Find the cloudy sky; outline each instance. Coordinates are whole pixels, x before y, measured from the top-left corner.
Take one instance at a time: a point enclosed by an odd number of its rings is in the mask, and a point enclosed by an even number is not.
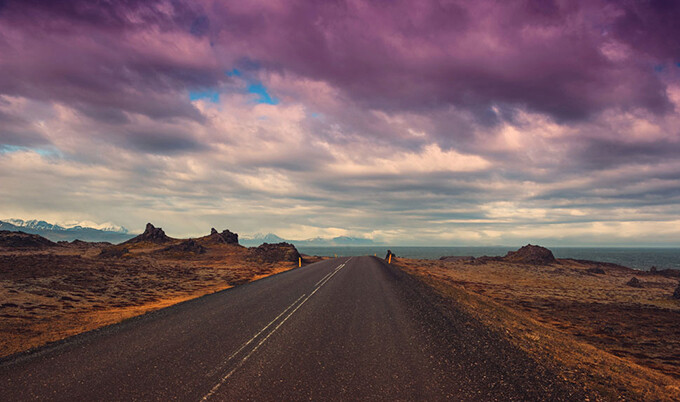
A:
[[[285,238],[349,235],[395,244],[460,245],[517,245],[529,242],[550,245],[680,245],[680,2],[655,0],[511,1],[399,1],[173,0],[77,1],[0,0],[0,218],[39,218],[54,222],[81,220],[115,223],[139,232],[149,220],[175,236],[204,235],[212,226],[242,233],[273,232]]]

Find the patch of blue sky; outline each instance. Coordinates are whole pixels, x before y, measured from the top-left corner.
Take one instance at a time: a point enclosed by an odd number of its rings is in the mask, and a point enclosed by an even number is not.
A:
[[[218,103],[220,98],[219,92],[212,90],[207,90],[203,91],[189,91],[189,97],[191,101],[195,101],[204,99],[214,103]]]
[[[62,155],[60,151],[54,148],[45,148],[33,147],[21,146],[6,144],[0,144],[0,154],[6,154],[25,151],[34,152],[44,157],[57,156],[61,157]]]
[[[256,96],[255,103],[261,103],[275,105],[279,103],[279,100],[269,94],[268,90],[262,83],[255,79],[252,79],[249,74],[243,75],[242,71],[236,68],[225,72],[226,76],[240,78],[247,84],[246,89],[247,92]]]
[[[267,88],[263,84],[259,83],[252,83],[248,85],[247,90],[248,92],[257,96],[256,102],[261,103],[275,105],[279,103],[279,100],[273,97],[268,93]]]

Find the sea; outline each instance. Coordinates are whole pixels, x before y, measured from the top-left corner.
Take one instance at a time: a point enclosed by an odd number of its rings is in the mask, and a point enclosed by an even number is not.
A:
[[[569,258],[613,263],[640,270],[649,270],[653,265],[659,269],[680,269],[680,248],[638,248],[616,247],[549,247],[556,258]],[[375,255],[384,257],[389,248],[397,257],[420,259],[438,259],[444,256],[470,256],[474,257],[487,256],[504,256],[509,251],[515,251],[520,247],[428,247],[406,246],[301,246],[297,249],[303,254],[323,256],[348,256]]]

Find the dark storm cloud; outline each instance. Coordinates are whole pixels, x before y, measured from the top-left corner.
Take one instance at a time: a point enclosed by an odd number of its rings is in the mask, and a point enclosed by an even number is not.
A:
[[[499,3],[481,2],[368,2],[364,3],[276,1],[268,2],[224,2],[132,1],[90,2],[10,1],[1,17],[4,26],[3,77],[0,88],[3,92],[62,101],[114,107],[160,118],[170,116],[197,118],[197,113],[186,100],[176,99],[186,88],[215,86],[225,79],[223,71],[242,65],[244,59],[257,68],[288,72],[331,83],[355,101],[375,109],[425,111],[450,105],[471,111],[481,123],[494,124],[499,118],[488,110],[495,105],[539,111],[562,121],[587,118],[604,109],[641,107],[660,114],[668,111],[670,106],[662,84],[648,61],[633,54],[627,60],[610,60],[601,50],[609,39],[608,32],[640,53],[666,58],[677,57],[677,3],[659,1],[622,3],[529,1]],[[162,46],[173,47],[173,42],[147,42],[146,34],[158,36],[165,34],[208,37],[219,54],[198,61],[191,53],[175,59],[163,51]]]
[[[625,1],[611,1],[612,5],[624,12],[615,22],[612,27],[612,32],[623,41],[642,53],[653,55],[663,61],[667,61],[676,63],[680,62],[680,43],[677,39],[680,35],[680,26],[678,22],[680,18],[680,3],[673,0],[652,0],[634,1],[629,0]]]
[[[190,103],[185,93],[195,87],[214,86],[226,78],[214,65],[211,54],[194,50],[196,44],[183,38],[189,35],[193,15],[190,8],[177,2],[145,1],[102,2],[76,1],[61,2],[43,1],[10,1],[0,16],[0,70],[0,93],[68,104],[94,117],[100,116],[107,121],[114,119],[126,121],[119,113],[139,113],[155,118],[183,118],[201,120],[201,115]]]
[[[230,3],[215,3],[212,8],[218,17],[218,45],[228,54],[247,52],[265,68],[287,71],[331,83],[345,92],[355,101],[379,109],[421,111],[451,105],[473,111],[482,122],[488,119],[488,107],[497,104],[510,105],[546,113],[559,120],[583,119],[609,107],[641,107],[657,113],[667,112],[670,106],[660,81],[649,64],[635,56],[625,61],[607,59],[601,48],[609,40],[603,32],[625,23],[607,13],[606,4],[597,2],[579,2],[540,4],[536,2],[507,2],[503,3],[475,2],[446,3],[398,1],[388,4],[366,2],[360,8],[345,2],[325,3],[273,2],[273,5],[236,6]],[[672,21],[663,19],[660,24],[670,26]]]

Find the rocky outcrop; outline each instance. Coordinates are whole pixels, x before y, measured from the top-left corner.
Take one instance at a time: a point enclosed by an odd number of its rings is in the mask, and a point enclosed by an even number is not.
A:
[[[202,254],[206,252],[206,248],[199,244],[193,239],[188,239],[177,244],[166,247],[161,251],[168,252],[176,252],[189,253]]]
[[[440,261],[448,262],[463,261],[474,261],[475,258],[471,256],[444,256],[439,258]]]
[[[208,242],[218,244],[239,244],[238,238],[238,234],[232,232],[228,230],[225,230],[220,233],[215,228],[211,228],[211,234],[207,238]]]
[[[57,243],[62,246],[80,249],[95,248],[102,248],[112,246],[112,243],[108,242],[91,242],[85,241],[78,239],[71,241],[58,241]]]
[[[238,234],[235,233],[225,229],[221,233],[221,235],[225,240],[227,244],[239,244],[238,238]]]
[[[390,256],[392,256],[392,258],[395,258],[395,256],[392,252],[392,251],[388,249],[385,258],[386,261],[390,260]]]
[[[103,258],[120,258],[130,254],[127,248],[120,246],[111,246],[103,249],[99,253],[98,257]]]
[[[17,249],[42,249],[54,247],[58,247],[57,244],[43,237],[38,235],[25,233],[21,231],[10,231],[2,230],[0,233],[0,247],[3,247]]]
[[[517,263],[537,265],[548,265],[557,261],[550,250],[540,246],[528,244],[528,245],[522,247],[518,250],[513,252],[508,252],[504,258],[503,256],[503,261]]]
[[[471,260],[466,262],[466,264],[475,265],[482,265],[497,262],[501,262],[505,261],[504,257],[492,256],[480,256],[482,257],[474,258]]]
[[[636,277],[632,277],[626,284],[628,286],[638,288],[642,288],[643,286],[641,281]]]
[[[283,242],[274,244],[264,243],[258,247],[250,248],[253,257],[258,260],[269,263],[285,261],[290,262],[298,262],[298,258],[302,258],[295,246],[289,243]]]
[[[658,275],[671,278],[680,278],[680,270],[667,268],[668,269],[659,269],[652,275]]]
[[[145,231],[141,234],[121,244],[130,244],[146,242],[160,244],[166,243],[172,241],[173,239],[167,236],[164,231],[160,228],[156,228],[151,223],[147,223]]]
[[[72,241],[71,240],[70,245],[80,247],[87,247],[91,245],[89,244],[91,243],[76,239]]]

